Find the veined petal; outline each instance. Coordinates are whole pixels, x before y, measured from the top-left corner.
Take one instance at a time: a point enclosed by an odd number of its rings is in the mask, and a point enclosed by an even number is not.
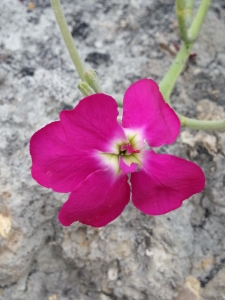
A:
[[[175,141],[180,132],[180,123],[179,119],[173,110],[164,100],[160,92],[157,84],[152,79],[144,79],[138,81],[130,86],[125,93],[123,103],[123,111],[122,126],[125,128],[129,128],[140,131],[150,146],[157,147],[166,144],[170,144]]]
[[[94,94],[83,99],[79,103],[72,111],[62,111],[60,115],[60,119],[65,132],[65,134],[69,142],[76,148],[85,151],[92,149],[110,153],[119,153],[118,143],[126,142],[127,140],[123,129],[117,121],[118,111],[118,106],[115,100],[110,96],[103,94]]]
[[[44,187],[51,188],[57,192],[70,192],[74,190],[78,184],[84,180],[89,175],[97,170],[102,168],[103,164],[97,159],[95,154],[90,151],[87,153],[73,148],[67,141],[62,127],[60,121],[56,121],[47,125],[35,133],[32,137],[30,143],[30,152],[32,159],[32,175],[35,180]]]
[[[127,175],[122,174],[122,175],[115,177],[114,173],[110,171],[99,170],[87,177],[71,194],[67,201],[60,210],[58,218],[62,225],[67,226],[71,225],[73,222],[80,221],[81,223],[95,227],[101,227],[106,225],[120,215],[125,207],[128,203],[130,198],[130,188],[127,179]]]
[[[153,151],[146,151],[145,154],[143,168],[138,172],[132,173],[131,177],[132,193],[132,201],[135,206],[144,213],[152,215],[158,215],[166,213],[179,207],[182,203],[182,201],[197,193],[202,191],[204,189],[205,181],[204,173],[200,167],[194,163],[172,155],[166,154],[157,154]]]

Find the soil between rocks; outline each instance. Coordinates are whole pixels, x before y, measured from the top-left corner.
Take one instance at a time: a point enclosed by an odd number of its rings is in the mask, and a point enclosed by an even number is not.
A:
[[[57,214],[67,195],[54,193],[38,185],[30,176],[29,139],[34,132],[53,120],[57,120],[60,110],[73,108],[81,97],[76,87],[79,81],[59,32],[49,1],[1,0],[0,9],[0,160],[0,299],[7,300],[182,300],[225,300],[225,132],[196,132],[183,127],[181,134],[176,143],[168,147],[162,147],[160,151],[174,154],[196,162],[204,169],[208,182],[204,191],[185,202],[180,209],[159,217],[146,216],[129,205],[118,219],[102,229],[94,229],[78,223],[64,229],[57,221]],[[96,69],[104,92],[121,100],[128,85],[141,78],[150,77],[159,82],[173,59],[176,47],[180,42],[174,8],[174,0],[161,1],[128,0],[94,1],[62,1],[65,13],[80,54],[87,66]],[[193,51],[198,56],[190,61],[178,81],[172,97],[172,104],[177,111],[186,115],[203,119],[224,118],[225,70],[225,6],[223,0],[213,2]]]

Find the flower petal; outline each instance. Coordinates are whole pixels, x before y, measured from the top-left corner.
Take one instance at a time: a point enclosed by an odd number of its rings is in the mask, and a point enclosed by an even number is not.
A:
[[[84,180],[89,175],[97,170],[102,168],[103,163],[98,159],[96,155],[92,152],[87,153],[73,148],[66,140],[65,134],[60,122],[58,121],[49,124],[35,133],[32,137],[30,143],[30,151],[32,159],[32,175],[35,180],[44,187],[51,188],[57,192],[70,192],[74,190],[78,184]]]
[[[62,225],[67,226],[71,225],[73,222],[80,221],[81,223],[95,227],[101,227],[106,225],[120,215],[125,207],[128,203],[130,198],[130,187],[127,181],[127,175],[114,176],[113,172],[103,170],[99,170],[92,174],[77,187],[76,190],[72,192],[69,198],[60,210],[58,218]]]
[[[119,152],[118,146],[116,146],[116,142],[126,142],[127,140],[123,129],[117,121],[118,111],[118,106],[115,100],[110,96],[103,94],[94,94],[83,99],[79,103],[72,111],[61,111],[60,118],[67,138],[72,145],[77,148],[84,151],[88,151],[91,149],[95,149],[103,152],[114,153],[115,149]]]
[[[131,85],[127,90],[124,96],[123,107],[123,112],[122,127],[134,129],[141,131],[143,136],[151,147],[157,147],[166,144],[170,144],[174,142],[179,134],[180,130],[180,123],[179,119],[173,110],[164,100],[160,92],[157,84],[152,79],[143,79]]]
[[[133,172],[135,172],[137,170],[138,166],[137,164],[131,162],[129,165],[126,164],[121,156],[119,156],[119,165],[123,172],[126,174]]]
[[[166,213],[179,207],[182,203],[182,201],[203,190],[205,183],[205,179],[204,174],[200,167],[194,163],[172,155],[166,154],[157,154],[153,151],[145,151],[144,165],[140,172],[132,173],[131,178],[133,204],[144,213],[152,215],[158,215]]]

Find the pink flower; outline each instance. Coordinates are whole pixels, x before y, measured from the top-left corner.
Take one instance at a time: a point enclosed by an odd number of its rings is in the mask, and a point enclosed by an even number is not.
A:
[[[172,109],[165,103],[157,85],[153,80],[143,79],[131,85],[124,95],[122,125],[118,121],[118,107],[116,101],[110,96],[103,94],[95,94],[84,98],[72,111],[61,111],[60,120],[50,123],[38,131],[32,136],[30,144],[30,151],[32,158],[32,176],[40,185],[61,193],[70,193],[69,198],[60,210],[58,218],[63,225],[67,226],[76,221],[96,227],[104,226],[119,216],[129,202],[131,193],[134,206],[145,214],[156,215],[164,214],[181,206],[182,201],[199,192],[204,188],[205,182],[204,173],[198,165],[181,158],[167,154],[157,154],[146,146],[154,147],[174,143],[180,131],[180,121]],[[128,173],[130,173],[130,185],[128,181]]]

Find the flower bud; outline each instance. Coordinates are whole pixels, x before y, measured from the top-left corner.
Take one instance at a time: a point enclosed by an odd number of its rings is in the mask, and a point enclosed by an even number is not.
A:
[[[101,88],[99,82],[98,77],[95,71],[93,70],[87,70],[84,74],[84,78],[85,80],[89,85],[96,93],[100,93],[101,92]]]
[[[84,96],[88,96],[94,94],[95,94],[94,90],[91,88],[87,82],[84,81],[78,84],[78,88]]]

